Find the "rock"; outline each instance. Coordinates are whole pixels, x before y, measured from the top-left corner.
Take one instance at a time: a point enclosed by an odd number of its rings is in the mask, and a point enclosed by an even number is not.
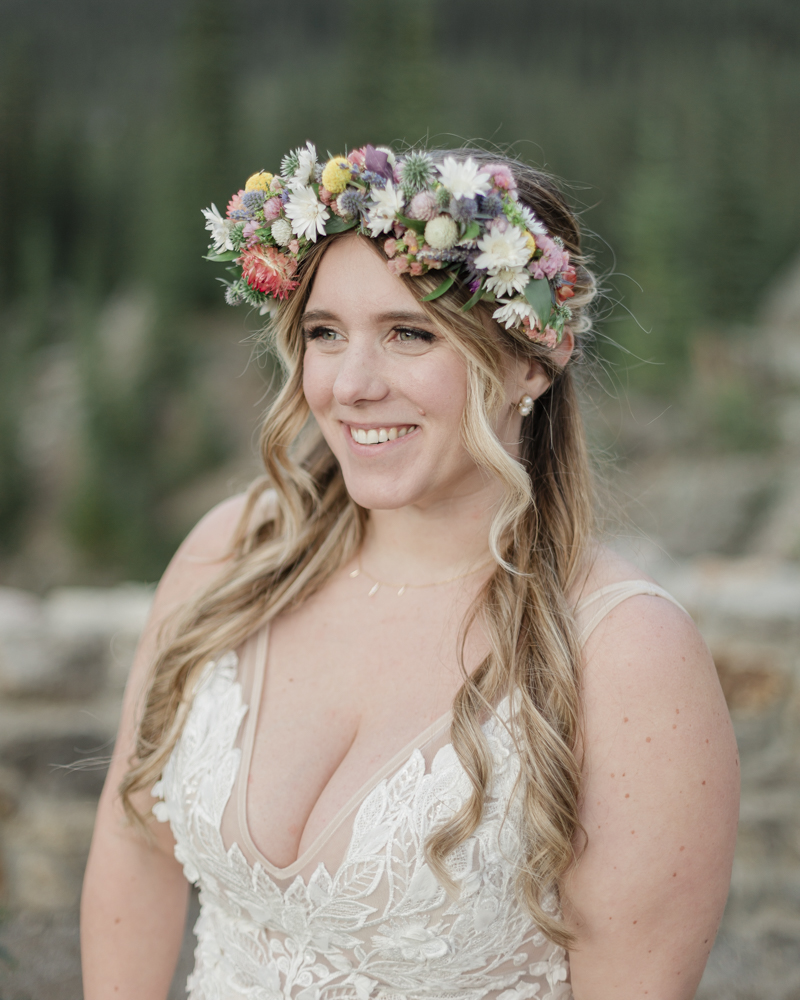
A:
[[[6,589],[0,591],[0,696],[89,698],[108,684],[116,690],[124,687],[137,641],[152,603],[152,588],[130,584],[112,588],[61,588],[42,601],[23,592]]]

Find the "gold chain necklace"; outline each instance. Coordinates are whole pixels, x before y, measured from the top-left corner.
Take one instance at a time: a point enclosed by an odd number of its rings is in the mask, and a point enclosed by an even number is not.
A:
[[[373,597],[382,586],[393,589],[397,588],[397,597],[402,596],[408,588],[415,589],[423,589],[445,585],[475,574],[494,563],[493,559],[485,562],[475,568],[468,571],[446,579],[425,584],[391,583],[379,580],[362,568],[360,555],[357,560],[358,564],[356,569],[350,572],[349,577],[356,578],[363,574],[374,583],[368,593],[367,597]]]

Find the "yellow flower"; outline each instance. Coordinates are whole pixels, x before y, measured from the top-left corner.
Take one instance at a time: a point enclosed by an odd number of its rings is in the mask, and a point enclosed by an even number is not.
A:
[[[526,240],[529,253],[529,258],[532,257],[536,250],[536,244],[534,236],[530,232],[526,232]]]
[[[259,171],[248,178],[245,185],[245,191],[262,190],[260,191],[268,192],[270,188],[270,184],[273,178],[273,174],[263,171]]]
[[[351,176],[350,163],[345,157],[341,156],[329,160],[323,171],[321,180],[324,187],[334,195],[340,194],[344,191]]]

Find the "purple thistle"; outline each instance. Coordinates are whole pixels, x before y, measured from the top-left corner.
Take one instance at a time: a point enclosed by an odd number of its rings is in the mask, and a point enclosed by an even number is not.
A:
[[[375,171],[365,170],[361,175],[361,180],[375,187],[384,188],[388,179]]]

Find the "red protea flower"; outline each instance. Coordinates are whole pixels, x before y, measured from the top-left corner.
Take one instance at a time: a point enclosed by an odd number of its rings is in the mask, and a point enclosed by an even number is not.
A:
[[[291,279],[297,269],[297,261],[279,252],[276,248],[257,246],[245,249],[238,261],[243,270],[243,276],[249,286],[265,294],[272,295],[278,299],[285,299],[297,286],[298,282]]]

